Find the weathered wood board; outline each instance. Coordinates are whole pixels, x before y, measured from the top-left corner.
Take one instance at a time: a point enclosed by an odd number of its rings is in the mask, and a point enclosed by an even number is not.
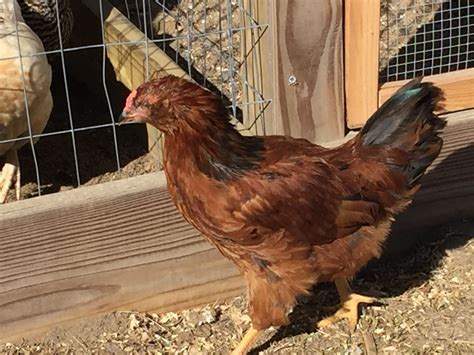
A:
[[[243,126],[249,128],[249,133],[256,135],[262,135],[272,133],[273,120],[274,114],[273,105],[271,100],[274,96],[274,91],[273,68],[274,64],[273,47],[273,32],[272,19],[275,3],[273,0],[254,1],[250,0],[243,0],[243,7],[247,10],[242,14],[241,23],[241,27],[248,29],[242,32],[241,45],[241,56],[240,60],[242,64],[240,70],[242,77],[243,90],[242,95]]]
[[[296,1],[280,0],[273,3],[272,41],[273,49],[274,83],[273,112],[274,116],[272,122],[266,122],[267,134],[282,134],[306,138],[314,142],[321,143],[343,138],[345,130],[344,103],[343,49],[343,12],[342,0],[318,1],[316,7],[314,0],[302,0]]]
[[[240,293],[243,285],[237,270],[212,247],[202,239],[197,231],[186,223],[176,211],[168,195],[163,174],[157,173],[108,183],[0,206],[0,340],[7,340],[54,326],[59,323],[114,310],[172,310],[212,301]]]

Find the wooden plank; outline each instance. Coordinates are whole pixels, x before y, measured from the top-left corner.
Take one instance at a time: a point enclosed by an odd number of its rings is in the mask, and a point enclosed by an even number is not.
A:
[[[159,78],[165,75],[170,74],[190,79],[187,73],[172,59],[155,44],[148,39],[145,42],[145,34],[139,29],[118,10],[114,7],[106,0],[100,2],[93,0],[81,0],[100,20],[101,16],[100,3],[102,3],[102,12],[104,28],[104,40],[107,45],[107,56],[111,63],[115,71],[116,79],[122,82],[128,89],[133,90],[148,79],[147,74],[151,77]],[[148,146],[154,159],[159,163],[161,160],[161,146],[159,143],[160,132],[150,125],[147,125],[148,137]]]
[[[346,100],[346,109],[347,125],[350,129],[360,127],[371,115],[377,109],[378,105],[377,95],[378,91],[378,85],[379,35],[380,11],[380,1],[372,0],[346,0],[344,12],[344,48],[345,58],[344,65]]]
[[[115,310],[165,311],[194,306],[237,294],[243,290],[243,283],[235,267],[199,236],[198,232],[186,223],[172,205],[165,187],[165,178],[161,172],[21,201],[0,206],[0,317],[0,340],[7,341],[81,318]],[[444,134],[445,148],[423,181],[423,188],[416,196],[415,203],[397,221],[393,245],[386,250],[386,254],[421,237],[423,233],[413,233],[414,228],[434,226],[453,218],[474,216],[474,146],[472,139],[474,128],[474,110],[449,115],[449,124]]]
[[[474,175],[474,109],[460,112],[447,114],[448,124],[443,135],[444,145],[439,157],[435,161],[422,179],[422,188],[416,194],[412,205],[397,218],[394,224],[390,238],[385,249],[391,255],[405,252],[414,244],[430,238],[432,228],[445,224],[452,220],[457,220],[474,217],[474,185],[473,181]]]
[[[243,126],[248,128],[251,133],[255,135],[263,135],[268,134],[267,129],[272,132],[271,126],[273,125],[273,106],[270,101],[274,96],[273,74],[272,31],[272,13],[274,6],[274,0],[262,0],[258,1],[244,0],[242,4],[244,10],[241,15],[241,27],[246,29],[243,33],[241,44],[241,58],[242,66],[240,70],[242,76],[243,92],[242,108],[243,114]],[[260,102],[269,100],[269,102]]]
[[[461,110],[474,107],[474,68],[472,68],[463,70],[423,77],[423,82],[432,82],[441,88],[445,94],[445,104],[444,109],[440,112],[448,112]],[[402,80],[404,81],[389,82],[382,85],[379,91],[379,105],[381,105],[392,96],[395,92],[397,90],[410,80]]]
[[[134,89],[148,79],[146,75],[148,71],[150,77],[160,77],[169,74],[190,79],[186,72],[172,59],[148,38],[146,42],[144,33],[139,29],[117,9],[106,0],[99,2],[91,0],[81,0],[99,19],[101,18],[100,3],[103,9],[104,39],[107,46],[107,55],[115,70],[117,78],[120,81],[131,90]],[[148,69],[147,66],[147,56],[148,58]]]
[[[296,1],[281,0],[273,2],[273,46],[275,75],[274,79],[275,93],[273,100],[274,120],[272,126],[267,129],[267,134],[281,134],[307,138],[313,142],[320,143],[343,138],[345,129],[344,114],[344,98],[342,29],[343,13],[341,0],[319,1],[316,7],[314,0],[302,0]]]
[[[1,206],[0,265],[0,339],[6,341],[76,319],[114,310],[173,310],[213,301],[241,293],[243,282],[235,267],[200,237],[199,233],[182,219],[172,204],[166,189],[163,172],[138,177],[17,202]]]

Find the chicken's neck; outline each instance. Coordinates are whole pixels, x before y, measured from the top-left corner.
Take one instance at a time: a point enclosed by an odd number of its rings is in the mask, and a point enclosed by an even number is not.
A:
[[[223,124],[219,121],[219,125],[209,125],[205,127],[200,127],[199,131],[191,129],[183,129],[176,133],[165,138],[165,160],[172,160],[171,164],[179,164],[180,167],[186,167],[204,174],[213,179],[220,181],[225,181],[237,178],[252,170],[257,169],[263,156],[263,139],[259,137],[242,136],[234,127],[231,123],[227,122]]]

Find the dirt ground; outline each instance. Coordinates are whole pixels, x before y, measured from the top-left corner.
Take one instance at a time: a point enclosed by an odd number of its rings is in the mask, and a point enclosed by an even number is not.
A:
[[[432,231],[433,240],[413,249],[409,255],[386,258],[374,262],[361,272],[352,283],[354,289],[360,293],[378,297],[383,304],[370,307],[364,311],[355,334],[350,334],[345,323],[341,322],[322,330],[315,329],[315,323],[324,316],[323,306],[334,305],[337,301],[336,293],[332,285],[320,285],[315,288],[313,296],[302,301],[291,316],[292,325],[279,329],[267,330],[253,350],[253,354],[310,354],[407,354],[474,354],[474,299],[472,262],[474,254],[474,221],[461,221]],[[0,354],[78,354],[82,353],[111,354],[199,354],[203,353],[226,354],[234,348],[250,324],[245,297],[237,297],[190,310],[160,314],[132,312],[116,312],[85,321],[81,323],[52,330],[45,336],[13,344],[0,344]]]

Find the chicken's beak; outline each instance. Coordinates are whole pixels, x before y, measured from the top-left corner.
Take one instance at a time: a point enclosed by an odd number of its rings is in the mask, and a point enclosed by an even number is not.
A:
[[[122,112],[119,117],[117,123],[118,125],[122,125],[123,124],[131,121],[131,119],[125,111],[122,111]]]
[[[136,111],[130,112],[123,111],[120,115],[118,119],[117,124],[120,125],[130,123],[146,123],[147,121],[147,116],[141,112],[140,111]]]

